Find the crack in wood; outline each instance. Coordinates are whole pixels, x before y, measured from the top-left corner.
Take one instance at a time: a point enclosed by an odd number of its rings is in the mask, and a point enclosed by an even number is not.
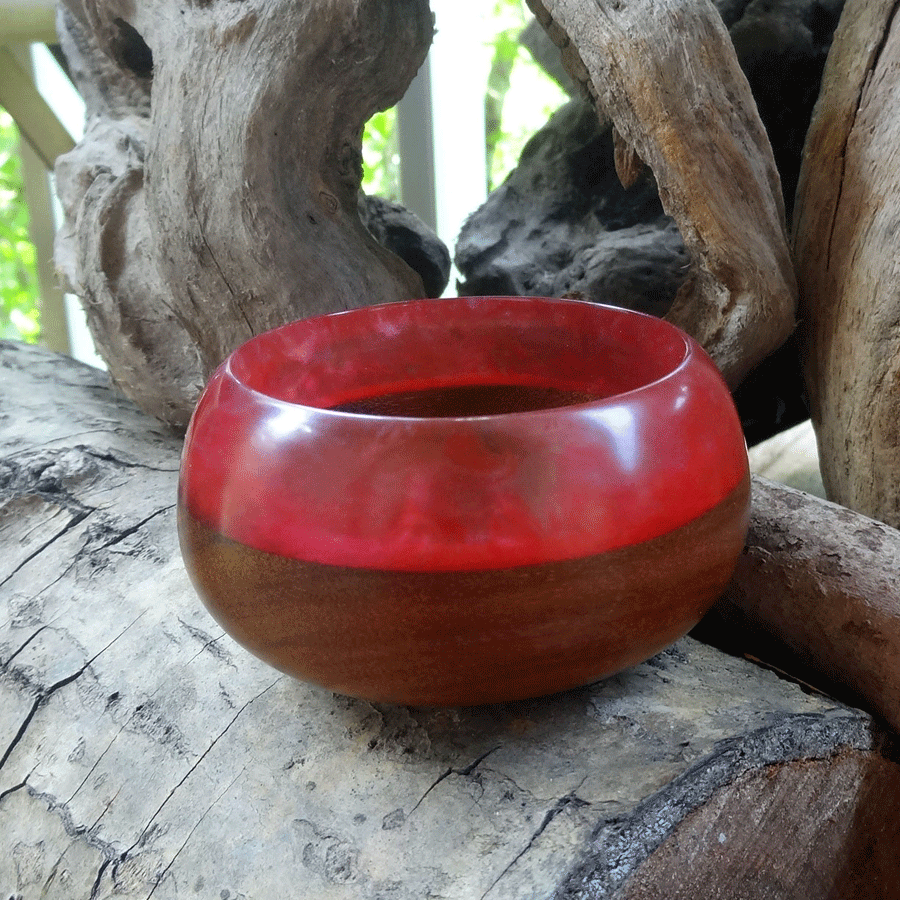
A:
[[[287,676],[280,676],[242,706],[235,714],[225,727],[212,741],[209,745],[191,766],[175,786],[171,790],[141,830],[135,840],[128,849],[123,852],[115,862],[113,874],[114,878],[120,865],[126,861],[135,849],[145,840],[152,826],[162,811],[178,791],[203,762],[208,755],[235,723],[244,711]]]
[[[583,808],[591,805],[590,802],[578,797],[574,791],[563,797],[559,798],[551,808],[547,810],[542,821],[525,846],[506,866],[483,894],[480,900],[485,900],[498,884],[532,848],[536,841],[558,815],[568,807]]]
[[[11,654],[11,656],[4,661],[0,663],[0,669],[6,670],[15,658],[28,647],[28,645],[44,631],[49,627],[49,623],[48,623],[41,626],[22,643],[20,647]]]
[[[93,510],[81,511],[73,513],[73,518],[59,531],[41,545],[18,564],[0,583],[0,588],[5,585],[26,566],[53,544],[88,518]]]
[[[155,880],[152,888],[147,896],[146,900],[150,900],[154,893],[174,864],[178,857],[190,841],[194,834],[206,817],[245,772],[247,768],[242,768],[240,771],[219,794],[204,812],[193,826],[185,839],[172,858]]]
[[[121,726],[102,752],[97,758],[78,786],[66,802],[67,805],[71,803],[87,782],[99,764],[125,729],[125,726]]]
[[[111,863],[112,859],[105,859],[101,864],[94,882],[91,889],[88,900],[94,900],[97,896],[102,878],[104,873]]]
[[[442,782],[452,774],[454,774],[454,770],[451,766],[443,772],[426,790],[407,815],[412,815],[430,793]]]
[[[25,788],[28,783],[26,778],[18,784],[11,787],[1,792],[0,793],[0,805],[9,796]]]
[[[472,774],[475,770],[486,758],[499,749],[501,745],[497,745],[483,753],[467,766],[461,769],[457,769],[450,767],[440,774],[432,784],[427,789],[416,803],[410,810],[409,815],[411,815],[421,804],[430,793],[442,782],[451,775],[455,774],[466,777]]]
[[[94,821],[88,830],[92,834],[117,798],[121,792],[121,786],[105,805],[103,809]]]
[[[136,461],[129,461],[117,456],[111,451],[107,450],[102,452],[89,447],[85,445],[76,445],[73,449],[83,452],[86,455],[103,462],[107,462],[119,467],[131,469],[139,469],[156,472],[165,473],[177,473],[180,467],[158,467]]]
[[[205,651],[210,653],[214,658],[232,667],[235,665],[229,653],[216,644],[221,640],[227,635],[224,631],[215,638],[203,630],[192,625],[179,617],[177,621],[181,624],[191,637],[201,643],[200,649],[187,661],[187,666]]]
[[[502,745],[496,745],[482,754],[466,767],[458,771],[457,774],[468,776],[488,757],[501,748]]]
[[[92,553],[101,552],[120,543],[137,532],[153,519],[170,511],[175,508],[175,504],[172,504],[157,510],[134,525],[128,527],[117,533],[115,537],[109,541],[97,547],[88,549]]]
[[[44,881],[44,885],[42,891],[42,895],[47,895],[49,891],[70,848],[71,844],[65,846],[58,856],[48,875]]]
[[[44,706],[56,692],[77,680],[92,664],[99,656],[107,650],[143,616],[142,612],[105,646],[93,656],[76,672],[58,681],[49,687],[40,691],[34,701],[31,708],[7,748],[0,760],[0,770],[2,770],[8,760],[24,736],[29,726],[40,708]]]
[[[11,755],[24,736],[31,722],[41,706],[45,704],[55,692],[76,680],[87,667],[87,663],[82,669],[53,685],[45,691],[41,692],[35,700],[26,716],[0,760],[0,770],[2,770]]]

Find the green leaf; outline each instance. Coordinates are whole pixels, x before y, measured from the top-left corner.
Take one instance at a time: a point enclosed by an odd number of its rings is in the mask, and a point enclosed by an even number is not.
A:
[[[362,150],[363,160],[363,177],[362,188],[366,193],[381,196],[391,200],[398,200],[400,191],[398,139],[396,124],[396,109],[392,108],[377,114],[368,121],[364,130]]]
[[[35,264],[36,252],[28,233],[29,217],[24,195],[21,161],[18,150],[19,134],[10,115],[0,107],[0,336],[35,342],[40,334],[39,313],[39,291]]]

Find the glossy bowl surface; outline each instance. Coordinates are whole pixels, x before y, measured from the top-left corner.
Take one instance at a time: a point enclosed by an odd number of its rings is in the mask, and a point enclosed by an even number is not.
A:
[[[664,321],[626,310],[575,301],[484,296],[390,304],[296,322],[252,339],[234,352],[213,375],[194,413],[185,443],[179,491],[179,530],[187,568],[205,604],[230,634],[263,659],[294,676],[367,699],[428,704],[498,702],[555,691],[592,681],[651,656],[692,627],[726,584],[745,539],[749,507],[749,479],[743,434],[729,393],[712,361],[694,341]]]

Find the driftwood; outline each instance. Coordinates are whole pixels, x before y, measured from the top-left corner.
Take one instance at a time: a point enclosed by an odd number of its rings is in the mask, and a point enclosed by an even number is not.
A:
[[[61,40],[89,107],[88,133],[77,149],[59,161],[58,180],[68,222],[58,242],[58,264],[84,301],[95,340],[121,390],[166,422],[185,426],[203,380],[231,349],[260,331],[307,315],[426,295],[420,275],[378,243],[360,222],[357,209],[361,170],[362,125],[376,111],[397,103],[425,57],[434,29],[427,0],[349,0],[295,4],[268,0],[231,4],[143,2],[129,8],[110,0],[63,0],[60,21]]]
[[[517,898],[727,897],[772,900],[850,896],[890,897],[898,878],[896,805],[900,770],[891,744],[870,717],[687,637],[656,658],[605,682],[541,700],[470,710],[372,706],[292,681],[253,659],[222,634],[195,597],[178,558],[174,504],[180,441],[109,388],[102,373],[25,345],[0,344],[0,896],[62,898],[152,897],[420,898],[430,895],[462,900]]]
[[[900,201],[896,125],[900,103],[900,88],[896,76],[900,47],[895,2],[849,0],[839,24],[823,78],[823,88],[809,132],[795,214],[795,250],[802,296],[807,386],[819,444],[824,483],[831,499],[900,528],[900,302],[897,291],[896,216]]]
[[[61,37],[92,111],[86,138],[58,167],[67,221],[57,252],[60,266],[87,304],[89,321],[116,382],[145,409],[173,424],[184,426],[201,380],[231,349],[256,332],[301,316],[425,293],[419,276],[374,240],[357,218],[360,133],[366,117],[400,97],[424,57],[433,30],[427,0],[347,0],[296,5],[277,0],[183,6],[159,0],[127,8],[112,0],[62,0]],[[555,0],[535,7],[576,77],[617,125],[619,172],[629,181],[644,160],[655,172],[664,206],[676,219],[691,257],[690,271],[669,315],[706,346],[732,386],[785,340],[793,327],[795,287],[785,236],[780,185],[765,132],[720,16],[708,0],[686,3],[595,4]]]
[[[816,683],[848,697],[880,715],[900,733],[900,530],[794,489],[757,478],[753,485],[753,511],[747,545],[729,589],[716,611],[726,621],[723,637]]]
[[[645,172],[638,183],[624,190],[615,170],[612,125],[600,119],[594,105],[579,98],[564,104],[530,140],[513,172],[464,223],[456,245],[455,262],[461,275],[460,292],[467,295],[492,294],[555,296],[578,296],[589,301],[625,307],[664,317],[684,280],[690,261],[675,223],[663,212],[652,177]]]
[[[692,262],[685,284],[680,288],[668,317],[694,336],[707,349],[733,388],[751,369],[783,343],[793,329],[796,292],[795,279],[787,243],[781,187],[768,139],[721,16],[711,2],[616,2],[569,0],[529,0],[529,5],[562,51],[565,67],[597,104],[599,113],[610,117],[618,133],[617,168],[625,185],[632,181],[641,162],[650,166],[656,178],[664,210],[675,219]]]

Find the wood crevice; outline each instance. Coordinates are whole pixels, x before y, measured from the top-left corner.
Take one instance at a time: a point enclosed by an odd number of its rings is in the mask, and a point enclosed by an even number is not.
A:
[[[545,813],[542,820],[535,830],[526,844],[512,859],[496,878],[479,900],[486,900],[499,883],[511,872],[533,847],[535,843],[551,824],[558,815],[569,808],[578,809],[592,805],[572,793],[557,800]]]
[[[212,740],[204,750],[190,766],[177,783],[173,786],[146,823],[140,830],[135,840],[114,864],[116,868],[129,858],[134,852],[146,839],[154,823],[160,814],[190,777],[202,764],[205,759],[246,710],[282,680],[286,676],[279,676],[255,696],[245,702],[234,714],[226,725]]]

